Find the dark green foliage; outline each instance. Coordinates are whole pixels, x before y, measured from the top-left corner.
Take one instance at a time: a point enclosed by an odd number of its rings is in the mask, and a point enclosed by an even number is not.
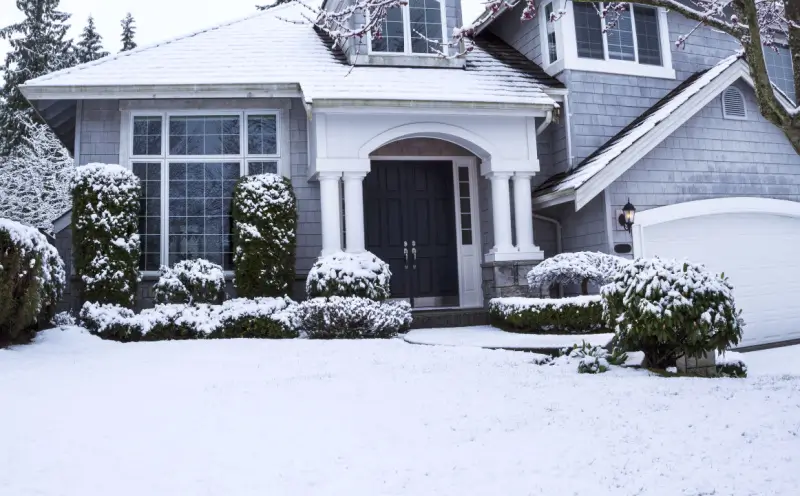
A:
[[[613,281],[602,289],[605,306],[605,318],[608,326],[617,330],[617,346],[629,351],[643,350],[645,357],[644,367],[663,369],[675,366],[678,357],[684,355],[696,358],[715,351],[723,352],[740,341],[742,330],[742,320],[734,302],[732,287],[726,278],[709,272],[701,265],[656,258],[636,260],[623,269]]]
[[[295,310],[299,327],[311,339],[348,339],[371,338],[390,338],[410,328],[412,318],[409,305],[405,302],[395,303],[383,303],[360,297],[333,297],[329,298],[317,298],[301,302]]]
[[[73,65],[73,58],[71,52],[71,40],[67,38],[69,14],[58,11],[59,0],[17,0],[16,5],[25,17],[19,22],[0,28],[0,39],[6,40],[10,45],[10,49],[6,55],[4,65],[0,70],[5,81],[0,91],[0,156],[9,155],[29,133],[21,116],[33,120],[38,119],[32,108],[19,89],[20,85],[33,78]],[[3,0],[8,3],[12,0]]]
[[[75,51],[76,59],[79,64],[90,62],[109,55],[109,52],[103,50],[102,43],[102,36],[98,33],[94,23],[93,17],[89,16],[86,27],[84,29],[76,46]]]
[[[225,297],[225,279],[222,267],[204,259],[195,259],[178,262],[171,268],[162,266],[159,279],[153,288],[155,303],[205,303],[212,304],[221,303]]]
[[[291,328],[285,323],[264,315],[245,314],[233,317],[228,317],[223,319],[218,330],[211,334],[208,338],[249,338],[278,339],[295,338],[299,336],[297,330]]]
[[[297,215],[297,203],[290,181],[286,178],[273,174],[242,177],[237,185],[234,193],[232,214],[234,222],[233,240],[234,244],[235,283],[239,296],[247,298],[264,297],[275,297],[290,294],[295,272]]]
[[[129,12],[121,22],[122,30],[121,40],[122,42],[122,52],[131,50],[137,47],[137,45],[134,40],[135,31],[134,18]]]
[[[105,339],[123,342],[133,342],[141,340],[143,331],[141,324],[135,317],[134,312],[130,309],[111,304],[99,304],[87,301],[80,310],[79,317],[80,324],[91,333]]]
[[[716,369],[718,377],[741,378],[747,378],[747,367],[745,363],[740,360],[717,364]]]
[[[63,263],[54,248],[48,244],[44,236],[35,229],[4,219],[0,219],[0,347],[12,344],[28,343],[35,335],[41,323],[47,323],[55,313],[55,307],[61,297],[65,284]]]
[[[582,296],[574,298],[550,299],[497,298],[491,301],[489,311],[491,324],[504,330],[511,332],[538,334],[587,334],[609,332],[603,319],[603,305],[599,297],[588,297]],[[522,304],[527,299],[531,304]]]
[[[371,299],[377,301],[383,301],[390,297],[392,273],[388,264],[370,252],[353,253],[343,252],[338,252],[318,258],[310,270],[306,282],[306,293],[310,298],[319,297],[349,297],[354,296]]]
[[[75,270],[80,282],[83,301],[117,304],[129,308],[133,307],[139,275],[138,271],[140,247],[138,232],[139,199],[140,193],[139,180],[129,171],[117,165],[92,164],[76,168],[72,186],[73,198],[72,221]]]

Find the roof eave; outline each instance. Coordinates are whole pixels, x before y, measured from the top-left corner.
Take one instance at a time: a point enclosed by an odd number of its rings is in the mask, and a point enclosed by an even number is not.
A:
[[[211,84],[207,85],[189,84],[149,85],[24,85],[20,88],[23,94],[28,100],[101,99],[127,99],[146,98],[150,99],[179,98],[259,98],[300,97],[301,93],[299,84],[293,83],[266,83],[264,84]]]
[[[570,202],[575,200],[575,189],[565,189],[567,190],[552,191],[544,192],[533,197],[532,202],[534,209],[542,209],[561,204]]]

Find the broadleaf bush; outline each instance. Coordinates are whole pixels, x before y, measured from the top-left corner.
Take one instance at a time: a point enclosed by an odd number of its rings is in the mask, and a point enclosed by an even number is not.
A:
[[[310,298],[339,296],[344,297],[360,297],[380,301],[387,299],[390,295],[391,272],[388,264],[370,252],[354,253],[338,252],[333,254],[321,257],[316,261],[309,273],[306,283],[306,293]]]
[[[536,334],[587,334],[609,332],[604,320],[602,298],[598,295],[563,298],[546,299],[517,297],[495,298],[490,301],[489,310],[490,320],[493,325],[507,331],[512,332]]]

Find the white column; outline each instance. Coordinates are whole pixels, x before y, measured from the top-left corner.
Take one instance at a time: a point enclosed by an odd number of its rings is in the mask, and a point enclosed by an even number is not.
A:
[[[539,251],[534,245],[533,232],[533,226],[531,190],[531,173],[523,172],[515,172],[513,177],[514,189],[515,235],[516,233],[517,249],[523,253],[527,253]]]
[[[363,180],[366,174],[362,172],[345,172],[343,175],[344,187],[345,209],[346,252],[359,253],[365,251],[365,236],[363,198]]]
[[[318,177],[320,188],[321,224],[322,232],[322,256],[328,255],[341,250],[341,203],[339,182],[341,176],[341,172],[319,172]]]
[[[493,172],[487,175],[491,182],[492,202],[492,212],[494,231],[494,247],[491,252],[497,254],[513,252],[514,248],[512,244],[509,180],[512,174],[505,172]]]

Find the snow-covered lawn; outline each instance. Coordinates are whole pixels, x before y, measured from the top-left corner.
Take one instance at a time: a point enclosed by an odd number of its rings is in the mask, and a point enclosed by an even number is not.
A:
[[[422,329],[409,331],[404,337],[405,341],[414,344],[453,346],[470,346],[486,348],[518,349],[522,350],[529,349],[562,348],[586,342],[596,346],[605,346],[613,337],[613,333],[577,335],[565,335],[549,334],[543,335],[506,332],[492,326],[485,325],[454,328]]]
[[[400,339],[386,341],[230,340],[122,344],[100,341],[73,328],[43,332],[36,344],[0,352],[0,494],[13,496],[310,495],[668,495],[797,495],[800,474],[800,376],[787,376],[800,360],[800,347],[745,355],[754,375],[746,380],[649,377],[644,371],[617,370],[601,375],[577,375],[574,366],[534,366],[529,353],[462,347],[411,346]]]

